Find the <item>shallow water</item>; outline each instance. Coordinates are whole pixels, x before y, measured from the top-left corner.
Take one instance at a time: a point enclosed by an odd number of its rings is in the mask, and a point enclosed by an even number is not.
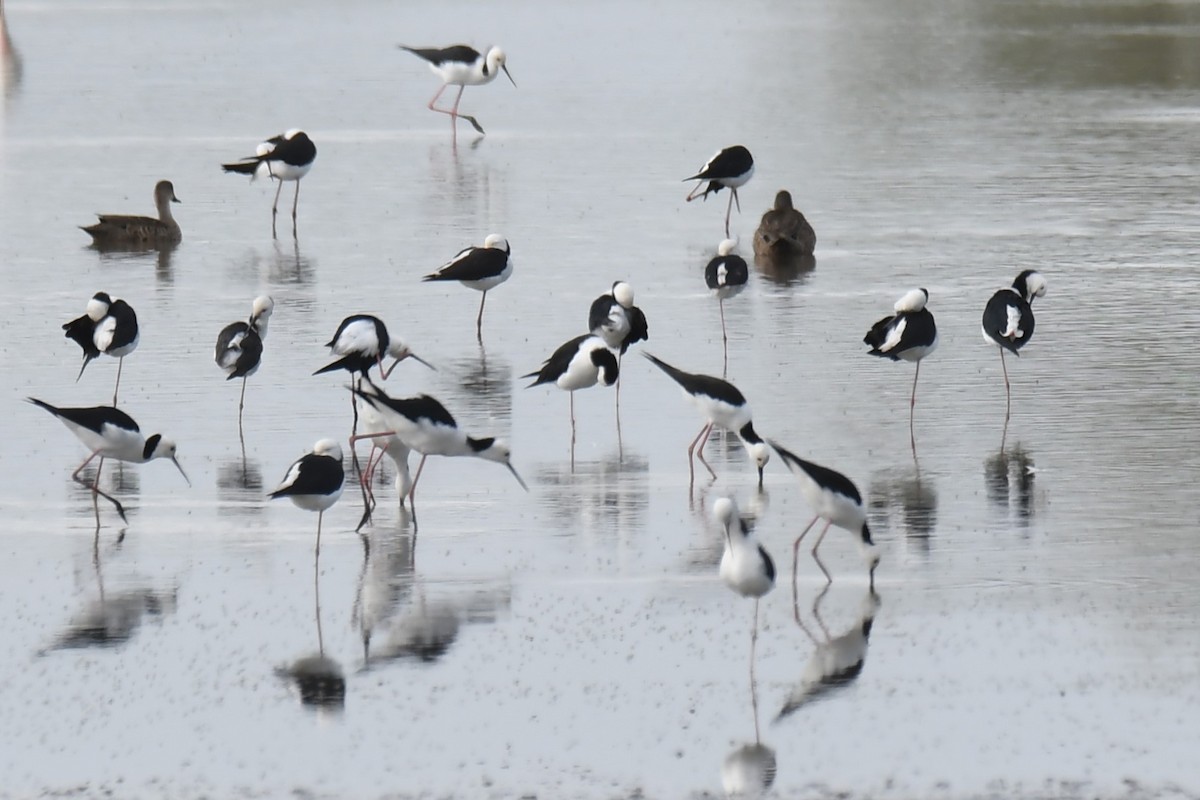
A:
[[[1200,7],[1184,4],[763,2],[748,4],[464,5],[259,3],[6,3],[10,40],[0,132],[0,268],[4,276],[3,488],[0,796],[243,797],[719,797],[774,759],[773,797],[1196,797],[1200,704],[1197,369],[1195,165]],[[576,469],[569,468],[567,397],[517,379],[582,328],[589,301],[626,277],[651,321],[650,351],[689,370],[721,371],[719,308],[703,289],[702,269],[721,237],[725,196],[685,205],[683,182],[720,145],[748,145],[758,166],[732,219],[746,256],[759,214],[787,187],[818,232],[816,269],[778,282],[760,273],[728,307],[730,377],[752,401],[759,432],[850,475],[866,493],[883,565],[862,674],[778,717],[822,640],[851,632],[874,605],[849,537],[834,530],[821,550],[836,579],[827,595],[817,567],[802,552],[792,601],[790,544],[809,514],[787,470],[772,462],[760,497],[742,447],[723,438],[709,447],[720,479],[688,496],[685,448],[702,423],[663,375],[637,357],[625,358],[618,447],[611,389],[579,392]],[[420,482],[416,527],[385,482],[365,548],[356,490],[329,512],[314,566],[314,516],[264,496],[315,439],[349,435],[344,377],[312,376],[340,319],[373,311],[439,370],[402,364],[387,389],[437,394],[469,430],[509,439],[530,494],[493,463],[432,460]],[[109,402],[117,364],[103,358],[75,382],[78,354],[58,330],[100,289],[137,308],[143,340],[124,366],[120,402],[145,428],[174,436],[193,488],[164,463],[103,469],[102,485],[130,507],[128,527],[104,507],[97,537],[89,494],[68,479],[84,448],[24,396],[72,406]],[[704,511],[726,492],[758,516],[757,533],[780,567],[780,586],[762,602],[752,698],[749,663],[751,609],[716,580],[722,541]],[[462,103],[490,132],[482,141],[423,108],[438,82],[395,44],[504,43],[515,82],[467,89]],[[218,166],[293,125],[311,133],[320,155],[302,190],[298,238],[268,236],[273,187],[222,174]],[[913,457],[905,418],[913,368],[865,357],[860,336],[907,288],[928,287],[942,345],[921,370]],[[1014,415],[1006,428],[1000,364],[977,330],[985,299],[1028,266],[1047,275],[1034,341],[1010,365]],[[74,228],[100,212],[148,213],[154,181],[174,180],[185,241],[170,254],[98,254]],[[237,390],[211,363],[212,341],[261,292],[276,298],[263,368],[248,383],[244,456],[237,434]],[[488,298],[483,349],[474,341],[475,292],[416,279],[493,230],[510,238],[517,272]],[[342,678],[293,677],[316,654],[336,663]]]

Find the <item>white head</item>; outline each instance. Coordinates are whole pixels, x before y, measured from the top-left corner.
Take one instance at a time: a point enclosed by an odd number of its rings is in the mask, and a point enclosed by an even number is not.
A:
[[[273,299],[269,296],[264,295],[256,298],[253,303],[251,316],[249,322],[250,326],[254,328],[260,337],[265,337],[267,330],[269,319],[273,313],[274,305]]]
[[[634,291],[630,283],[619,281],[614,283],[611,291],[612,295],[618,304],[627,309],[632,307],[634,303]]]
[[[283,139],[291,141],[290,140],[304,132],[300,129],[290,129],[285,132]]]
[[[894,303],[894,310],[898,313],[911,313],[921,311],[926,305],[928,298],[928,291],[923,288],[918,288],[909,291]]]
[[[486,62],[490,73],[494,76],[497,68],[502,69],[513,85],[516,86],[515,81],[507,69],[506,64],[506,55],[502,48],[498,46],[494,46],[489,49],[486,58]]]
[[[732,536],[732,522],[738,518],[738,509],[735,501],[730,497],[721,497],[714,502],[712,512],[713,519],[722,527],[727,537]],[[740,526],[736,529],[741,532]]]
[[[508,249],[508,243],[505,238],[497,234],[489,234],[484,241],[484,248]]]
[[[770,459],[770,454],[769,449],[764,441],[758,441],[752,442],[743,437],[743,443],[750,456],[755,463],[759,476],[758,487],[761,491],[763,484],[764,470],[766,465]]]
[[[511,450],[508,444],[502,440],[489,437],[478,439],[468,436],[467,443],[477,457],[506,466],[524,490],[528,491],[528,487],[520,476],[511,462]]]
[[[147,461],[165,457],[173,462],[190,487],[190,480],[177,460],[177,446],[174,441],[163,437],[159,434],[155,434],[147,438],[146,443],[150,453],[145,457]]]
[[[727,238],[720,243],[717,251],[719,256],[727,256],[734,252],[738,245],[738,238]]]
[[[107,314],[112,302],[111,298],[107,293],[99,292],[92,297],[88,302],[86,308],[86,313],[89,318],[95,322],[97,322],[104,318]]]
[[[343,457],[343,453],[340,445],[336,440],[327,438],[318,441],[313,445],[312,453],[316,455],[328,456],[336,460],[341,461]]]
[[[393,366],[406,359],[411,358],[416,361],[431,369],[435,369],[432,365],[413,353],[410,347],[401,340],[395,337],[391,337],[387,351],[387,355],[395,359]]]

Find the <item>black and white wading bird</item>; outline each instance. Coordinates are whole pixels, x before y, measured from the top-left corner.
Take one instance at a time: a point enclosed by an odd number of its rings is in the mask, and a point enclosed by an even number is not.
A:
[[[704,457],[703,450],[714,427],[718,426],[738,436],[756,466],[758,473],[758,487],[762,487],[764,469],[769,460],[769,452],[765,442],[754,430],[750,407],[744,396],[733,384],[712,376],[684,372],[643,351],[643,355],[674,380],[706,419],[706,423],[688,447],[689,467],[689,488],[694,482],[694,454],[708,470],[714,480],[718,476]]]
[[[748,281],[749,271],[747,262],[734,252],[738,243],[737,239],[728,238],[719,243],[717,256],[710,260],[705,269],[705,281],[708,288],[718,300],[722,328],[724,365],[727,370],[728,342],[723,304],[725,300],[737,296],[745,289]]]
[[[552,383],[559,388],[569,392],[571,425],[571,461],[574,466],[574,448],[576,436],[576,425],[573,400],[575,391],[597,385],[612,386],[619,378],[619,364],[617,356],[601,337],[591,334],[584,334],[565,343],[555,350],[539,370],[520,376],[535,379],[526,388]]]
[[[359,475],[364,503],[364,512],[356,529],[360,530],[370,519],[376,504],[372,483],[376,470],[385,455],[391,458],[396,468],[395,482],[401,509],[413,483],[409,465],[410,448],[397,436],[390,425],[372,403],[361,397],[356,397],[362,432],[351,436],[349,443],[353,453],[359,440],[368,439],[372,446],[369,452],[366,466]]]
[[[878,548],[874,545],[866,519],[866,509],[861,494],[853,482],[844,475],[833,470],[804,460],[773,441],[770,445],[780,456],[799,482],[801,493],[816,515],[796,539],[793,548],[793,584],[796,579],[798,552],[801,542],[819,519],[826,522],[812,548],[812,556],[830,584],[833,578],[819,557],[818,549],[830,526],[836,525],[859,537],[860,552],[869,569],[870,588],[874,589],[874,573],[880,559]]]
[[[139,344],[140,334],[136,313],[132,307],[122,299],[113,300],[106,292],[98,292],[87,304],[85,314],[63,325],[64,336],[76,342],[83,349],[83,361],[77,380],[81,377],[87,365],[102,354],[118,358],[118,369],[112,404],[116,406],[124,357],[135,350]]]
[[[170,181],[162,180],[156,184],[154,192],[155,205],[158,213],[158,218],[123,215],[98,215],[98,222],[88,226],[79,226],[91,236],[96,248],[108,250],[124,249],[144,249],[166,247],[177,244],[181,241],[181,229],[171,213],[171,204],[180,202]]]
[[[487,292],[511,278],[513,266],[510,244],[499,234],[490,234],[486,238],[482,247],[471,246],[462,250],[453,258],[434,272],[423,277],[422,281],[458,281],[468,288],[480,291],[482,295],[477,318],[477,340],[482,343],[481,326]]]
[[[916,363],[910,402],[910,439],[912,435],[913,418],[915,409],[915,395],[921,360],[932,353],[938,345],[938,333],[933,315],[926,307],[928,292],[925,288],[912,289],[894,303],[895,314],[884,318],[875,323],[865,336],[863,342],[871,347],[869,354],[894,360],[903,360]]]
[[[259,369],[263,348],[263,340],[267,332],[269,320],[274,308],[273,298],[263,295],[253,301],[252,312],[247,322],[238,321],[225,326],[218,335],[215,347],[214,361],[227,375],[227,380],[242,379],[238,423],[241,431],[246,379]]]
[[[292,214],[294,239],[297,234],[297,211],[300,180],[310,171],[317,154],[315,145],[304,131],[292,129],[258,144],[255,156],[246,157],[235,163],[222,164],[223,169],[227,172],[250,175],[252,180],[261,177],[279,181],[272,209],[272,236],[276,238],[276,219],[278,202],[284,180],[296,182]]]
[[[794,207],[792,197],[788,191],[782,190],[777,193],[773,207],[764,213],[754,236],[753,245],[754,254],[761,260],[773,261],[814,255],[816,240],[815,232],[802,213]]]
[[[432,111],[447,114],[451,117],[452,129],[456,134],[458,118],[466,119],[480,135],[486,132],[473,116],[458,113],[458,109],[463,91],[467,85],[480,85],[489,83],[495,79],[501,70],[515,87],[515,81],[506,67],[506,55],[500,47],[494,45],[483,54],[468,45],[458,45],[442,48],[416,48],[398,44],[400,49],[410,52],[427,62],[431,70],[442,79],[443,84],[426,106]],[[448,85],[455,85],[459,87],[453,106],[449,109],[437,107],[437,101]]]
[[[343,454],[340,446],[334,439],[322,439],[315,443],[311,452],[307,453],[292,464],[278,487],[267,495],[271,499],[286,497],[301,509],[318,512],[318,521],[315,551],[319,556],[323,512],[335,504],[343,492],[344,482]]]
[[[71,479],[112,503],[123,521],[127,521],[123,506],[119,501],[99,489],[97,481],[90,484],[80,477],[80,472],[97,456],[135,464],[141,464],[159,458],[167,458],[173,462],[190,486],[190,481],[176,457],[177,445],[171,440],[164,438],[158,433],[144,438],[138,425],[128,414],[114,407],[106,406],[79,408],[61,408],[29,396],[28,402],[46,410],[60,420],[89,450],[89,456],[72,474]]]
[[[684,182],[699,180],[700,184],[687,196],[686,201],[690,202],[698,197],[706,199],[709,193],[717,193],[723,188],[728,188],[731,194],[727,208],[725,224],[725,236],[729,237],[729,224],[732,207],[736,203],[740,213],[740,203],[737,190],[749,181],[754,172],[754,160],[748,149],[740,145],[735,145],[720,150],[694,175],[684,179]]]
[[[635,343],[648,340],[648,322],[642,310],[634,305],[634,290],[628,282],[618,281],[612,285],[611,291],[596,298],[589,308],[588,327],[594,336],[599,336],[609,348],[617,352],[618,374],[622,356]],[[615,388],[619,425],[620,380],[618,376]]]
[[[493,437],[480,438],[472,437],[459,428],[453,416],[437,399],[425,394],[407,398],[393,398],[368,380],[365,385],[352,391],[378,411],[389,430],[370,435],[376,439],[396,435],[405,446],[422,455],[408,492],[410,508],[426,458],[431,455],[451,457],[474,457],[505,465],[524,490],[529,490],[511,462],[511,451],[506,443]],[[369,437],[357,436],[354,441]]]
[[[774,562],[763,546],[757,542],[749,525],[740,517],[735,501],[727,496],[715,501],[713,508],[713,517],[722,528],[725,536],[725,548],[720,562],[719,573],[721,580],[732,590],[743,597],[752,597],[755,601],[754,621],[752,629],[752,663],[753,659],[753,643],[757,637],[758,606],[761,598],[774,588],[776,573]]]
[[[390,335],[384,323],[377,317],[365,314],[356,314],[343,319],[332,338],[325,344],[338,359],[315,371],[314,375],[343,370],[356,377],[354,385],[360,388],[363,378],[369,378],[370,369],[378,364],[382,380],[386,380],[401,361],[410,358],[433,370],[432,365],[414,354],[403,341]],[[351,394],[351,400],[354,418],[351,434],[357,433],[358,413],[355,398]],[[385,368],[383,363],[387,356],[395,359],[390,367]]]
[[[1041,274],[1033,270],[1025,270],[1018,275],[1011,287],[996,292],[987,303],[982,318],[982,331],[985,341],[999,346],[1006,389],[1006,422],[1011,412],[1011,394],[1004,354],[1006,350],[1018,356],[1020,350],[1033,335],[1035,322],[1031,304],[1035,298],[1044,296],[1047,282]]]

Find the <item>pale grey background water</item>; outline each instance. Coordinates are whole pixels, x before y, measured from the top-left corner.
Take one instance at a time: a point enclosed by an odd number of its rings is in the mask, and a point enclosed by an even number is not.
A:
[[[719,242],[724,201],[685,205],[681,180],[724,144],[747,144],[759,165],[733,221],[747,255],[754,226],[778,188],[789,188],[818,231],[817,270],[785,286],[760,278],[729,304],[731,377],[752,400],[759,431],[851,475],[867,493],[884,558],[868,658],[859,680],[773,724],[815,646],[796,624],[787,580],[763,602],[757,666],[760,736],[778,760],[771,797],[1200,796],[1200,613],[1198,515],[1196,130],[1200,117],[1200,6],[1191,3],[763,2],[742,3],[120,3],[11,3],[0,148],[0,268],[4,277],[0,562],[0,796],[241,797],[721,797],[724,760],[755,738],[747,664],[750,608],[716,580],[721,541],[700,508],[726,491],[762,513],[757,532],[787,575],[789,547],[809,513],[781,464],[768,467],[767,498],[754,498],[752,470],[736,444],[714,459],[721,480],[689,504],[684,448],[701,423],[671,384],[638,358],[626,359],[619,460],[610,390],[580,392],[578,469],[568,471],[566,395],[514,381],[582,327],[589,302],[619,277],[633,281],[652,328],[649,350],[688,369],[720,371],[720,323],[700,270]],[[362,508],[354,491],[327,515],[320,565],[320,622],[314,617],[313,516],[263,496],[316,438],[349,433],[342,379],[310,376],[341,317],[374,311],[440,370],[401,366],[388,388],[435,392],[470,430],[509,437],[529,495],[495,464],[433,461],[422,478],[416,555],[392,490],[383,486],[369,562],[353,529]],[[139,311],[143,343],[125,364],[121,405],[148,429],[176,437],[193,489],[164,463],[125,468],[117,493],[132,509],[124,540],[109,508],[96,545],[90,498],[68,480],[84,449],[25,395],[71,406],[108,402],[117,365],[104,358],[75,383],[78,351],[58,330],[99,289],[127,299]],[[476,147],[465,127],[453,151],[446,120],[424,108],[438,81],[395,44],[503,43],[515,81],[466,90],[462,106],[490,131]],[[219,166],[290,126],[308,130],[320,153],[301,195],[299,242],[269,240],[270,186],[222,174]],[[906,288],[927,286],[943,343],[921,372],[914,465],[905,418],[912,368],[867,358],[859,338]],[[1024,267],[1041,268],[1049,282],[1033,342],[1011,366],[1015,410],[1003,444],[1003,389],[997,355],[977,333],[982,303]],[[174,180],[185,241],[170,257],[98,255],[76,228],[100,212],[148,213],[155,180]],[[236,429],[237,389],[211,363],[212,340],[263,291],[278,301],[262,370],[249,382],[244,463]],[[493,230],[511,239],[517,273],[489,297],[484,352],[473,341],[477,294],[416,279]],[[846,534],[832,531],[822,551],[837,580],[820,609],[833,635],[849,630],[867,599],[865,577]],[[344,711],[312,711],[280,670],[319,650],[346,671]],[[103,593],[111,645],[63,641]],[[821,582],[812,561],[801,559],[798,606],[807,627]]]

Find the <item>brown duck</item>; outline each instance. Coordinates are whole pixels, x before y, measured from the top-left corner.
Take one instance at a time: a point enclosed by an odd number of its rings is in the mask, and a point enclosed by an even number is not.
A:
[[[112,247],[151,248],[177,244],[181,239],[181,231],[170,210],[170,203],[181,201],[176,197],[172,182],[164,180],[155,185],[154,196],[159,218],[118,215],[99,215],[99,222],[80,228],[92,236],[94,245]]]
[[[763,258],[775,258],[813,254],[816,242],[815,232],[802,213],[794,208],[792,198],[788,191],[782,190],[776,194],[774,208],[764,213],[759,226],[754,235],[753,248],[756,256]]]

